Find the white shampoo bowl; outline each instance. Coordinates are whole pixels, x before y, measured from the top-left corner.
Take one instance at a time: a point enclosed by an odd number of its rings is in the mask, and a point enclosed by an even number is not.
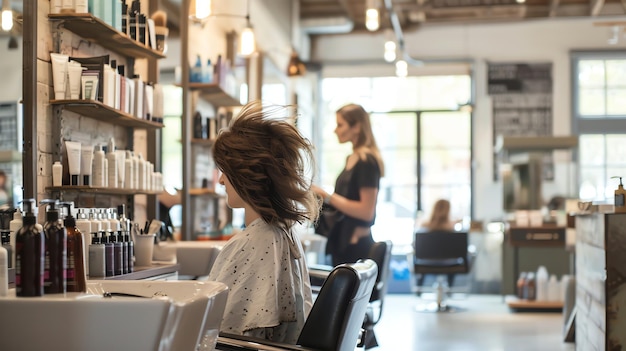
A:
[[[11,288],[9,297],[0,298],[0,328],[3,336],[0,340],[0,350],[41,350],[48,349],[72,351],[108,351],[113,350],[158,351],[213,350],[219,330],[228,292],[226,285],[215,282],[179,281],[125,281],[104,280],[100,281],[88,281],[87,294],[70,293],[63,295],[48,295],[41,297],[15,297],[15,290]],[[112,297],[103,297],[104,292],[111,293]],[[125,294],[136,295],[144,297],[124,296]]]

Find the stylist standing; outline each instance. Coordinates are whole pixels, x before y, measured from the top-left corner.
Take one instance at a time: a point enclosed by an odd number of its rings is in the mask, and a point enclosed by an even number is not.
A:
[[[336,180],[335,193],[329,193],[318,186],[312,186],[315,193],[322,198],[326,204],[333,207],[344,215],[333,227],[328,236],[326,251],[331,257],[333,266],[343,263],[355,262],[359,259],[368,257],[370,249],[374,242],[371,232],[371,227],[374,223],[376,214],[376,206],[379,189],[380,178],[384,175],[384,165],[372,131],[369,115],[362,106],[355,104],[349,104],[339,109],[336,113],[336,124],[335,133],[340,143],[352,142],[353,152],[347,158],[345,167]]]

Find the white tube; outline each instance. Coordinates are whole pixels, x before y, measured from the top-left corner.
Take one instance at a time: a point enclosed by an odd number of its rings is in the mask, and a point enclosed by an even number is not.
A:
[[[93,76],[89,75],[90,76],[81,76],[82,90],[82,95],[83,99],[92,100],[97,100],[97,93],[99,80],[97,76]]]
[[[67,80],[68,68],[68,63],[69,57],[66,55],[55,53],[51,53],[52,66],[53,76],[53,81],[55,96],[55,100],[61,100],[65,99],[66,84]]]
[[[83,177],[83,183],[82,185],[86,186],[90,186],[91,184],[92,165],[93,161],[94,147],[91,145],[82,145],[81,154],[81,173]]]
[[[68,164],[69,172],[71,180],[70,185],[78,185],[78,180],[81,168],[81,143],[72,141],[65,141],[65,144],[68,156]]]
[[[70,90],[70,99],[76,100],[79,99],[80,94],[81,90],[81,76],[82,72],[85,68],[82,67],[79,62],[74,61],[70,61],[68,65],[69,86]]]
[[[125,176],[126,172],[125,168],[126,154],[126,150],[116,150],[117,158],[117,169],[118,183],[117,187],[120,188],[124,188],[125,186]]]

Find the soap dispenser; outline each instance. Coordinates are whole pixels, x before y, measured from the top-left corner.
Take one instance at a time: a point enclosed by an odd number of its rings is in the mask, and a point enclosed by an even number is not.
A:
[[[16,263],[15,264],[16,258],[15,259],[16,245],[16,241],[17,231],[23,226],[23,222],[22,217],[23,217],[21,208],[18,207],[13,214],[13,219],[9,222],[10,240],[10,244],[13,250],[14,256],[13,254],[12,260],[11,267],[15,267]]]
[[[63,223],[67,233],[67,273],[66,277],[67,289],[68,292],[86,292],[86,279],[84,257],[84,248],[83,233],[76,227],[76,220],[72,215],[73,202],[62,202],[58,203],[65,209],[65,215]]]
[[[623,186],[622,181],[622,177],[620,176],[615,176],[610,178],[614,179],[619,178],[619,184],[617,189],[615,190],[614,195],[614,212],[617,213],[626,213],[626,202],[625,204],[626,196],[626,191]]]
[[[46,238],[45,245],[45,263],[44,268],[46,276],[44,280],[44,290],[45,294],[65,293],[66,289],[67,238],[67,231],[60,219],[58,209],[59,201],[52,199],[45,199],[40,202],[41,205],[47,205],[46,214],[46,221],[44,225],[44,233]]]
[[[24,199],[22,202],[24,211],[23,226],[18,229],[16,233],[16,255],[15,275],[16,295],[22,297],[43,296],[44,292],[44,270],[45,238],[43,228],[40,224],[37,224],[37,208],[35,199]]]

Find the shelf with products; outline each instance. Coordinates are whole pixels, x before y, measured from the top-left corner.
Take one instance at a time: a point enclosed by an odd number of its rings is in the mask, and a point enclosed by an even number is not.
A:
[[[206,101],[217,107],[222,106],[242,106],[239,100],[230,94],[221,86],[217,83],[189,83],[189,88],[191,91],[195,91],[199,92],[200,96]]]
[[[64,109],[81,115],[87,117],[132,128],[159,129],[164,127],[164,124],[137,118],[127,113],[125,113],[95,100],[50,100],[50,104],[54,106],[58,106]]]
[[[101,187],[97,187],[81,185],[77,186],[66,185],[62,186],[56,186],[46,187],[46,191],[57,192],[74,192],[89,193],[111,195],[158,195],[162,193],[162,191],[152,191],[136,189],[107,188]]]
[[[93,41],[105,48],[123,55],[138,58],[153,58],[158,59],[166,57],[163,53],[143,44],[136,40],[134,40],[124,33],[120,32],[103,21],[89,13],[63,13],[59,14],[49,14],[48,19],[56,21],[61,21],[64,28],[82,37]]]

